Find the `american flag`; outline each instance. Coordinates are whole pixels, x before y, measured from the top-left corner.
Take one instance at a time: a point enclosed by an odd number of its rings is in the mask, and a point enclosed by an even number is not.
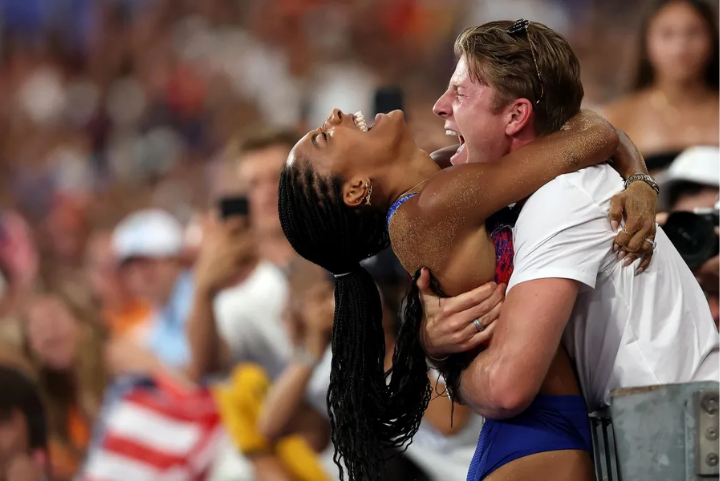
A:
[[[205,479],[215,455],[222,432],[219,413],[211,393],[207,388],[198,388],[191,391],[180,388],[166,379],[149,379],[127,378],[116,383],[109,393],[87,460],[78,479],[84,481],[200,481]]]

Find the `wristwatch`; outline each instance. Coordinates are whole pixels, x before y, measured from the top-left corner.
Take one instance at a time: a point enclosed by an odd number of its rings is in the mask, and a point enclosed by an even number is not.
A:
[[[640,181],[645,183],[655,190],[656,194],[660,195],[659,194],[660,189],[658,184],[653,177],[647,174],[637,173],[632,175],[625,180],[625,190],[634,182]]]
[[[316,357],[307,350],[301,347],[299,347],[294,349],[292,357],[293,361],[295,362],[311,368],[315,368],[320,362],[322,360]]]

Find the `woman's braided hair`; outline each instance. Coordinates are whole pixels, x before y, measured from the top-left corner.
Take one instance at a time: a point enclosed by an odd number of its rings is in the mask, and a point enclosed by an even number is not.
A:
[[[343,180],[337,175],[326,178],[316,175],[310,167],[298,167],[298,161],[281,172],[279,188],[279,215],[283,232],[294,249],[303,257],[336,275],[331,377],[327,398],[333,441],[336,450],[334,459],[340,470],[340,479],[344,479],[343,467],[347,469],[349,481],[375,481],[381,478],[384,453],[395,448],[406,447],[419,427],[431,394],[425,359],[417,334],[418,325],[411,334],[402,326],[393,358],[392,376],[384,371],[385,347],[380,294],[373,279],[359,263],[390,245],[385,223],[385,212],[364,208],[352,209],[343,202],[342,192]]]

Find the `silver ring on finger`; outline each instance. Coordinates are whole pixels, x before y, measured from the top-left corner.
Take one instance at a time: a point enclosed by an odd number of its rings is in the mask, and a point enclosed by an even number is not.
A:
[[[632,237],[632,234],[631,233],[627,231],[625,226],[623,226],[621,230],[621,232],[625,233],[626,234],[631,237]]]
[[[653,251],[656,247],[656,243],[653,239],[649,238],[645,238],[644,241],[650,243],[652,246]]]
[[[476,328],[478,331],[479,332],[480,332],[484,331],[485,327],[486,326],[483,326],[479,318],[477,318],[473,320],[472,323]]]

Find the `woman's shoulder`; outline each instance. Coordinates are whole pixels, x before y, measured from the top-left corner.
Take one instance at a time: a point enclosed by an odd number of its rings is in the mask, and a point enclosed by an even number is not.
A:
[[[623,128],[619,124],[632,122],[632,119],[639,108],[646,104],[649,100],[649,92],[644,90],[642,91],[634,92],[624,96],[609,103],[602,107],[602,112],[610,122],[620,128]]]

